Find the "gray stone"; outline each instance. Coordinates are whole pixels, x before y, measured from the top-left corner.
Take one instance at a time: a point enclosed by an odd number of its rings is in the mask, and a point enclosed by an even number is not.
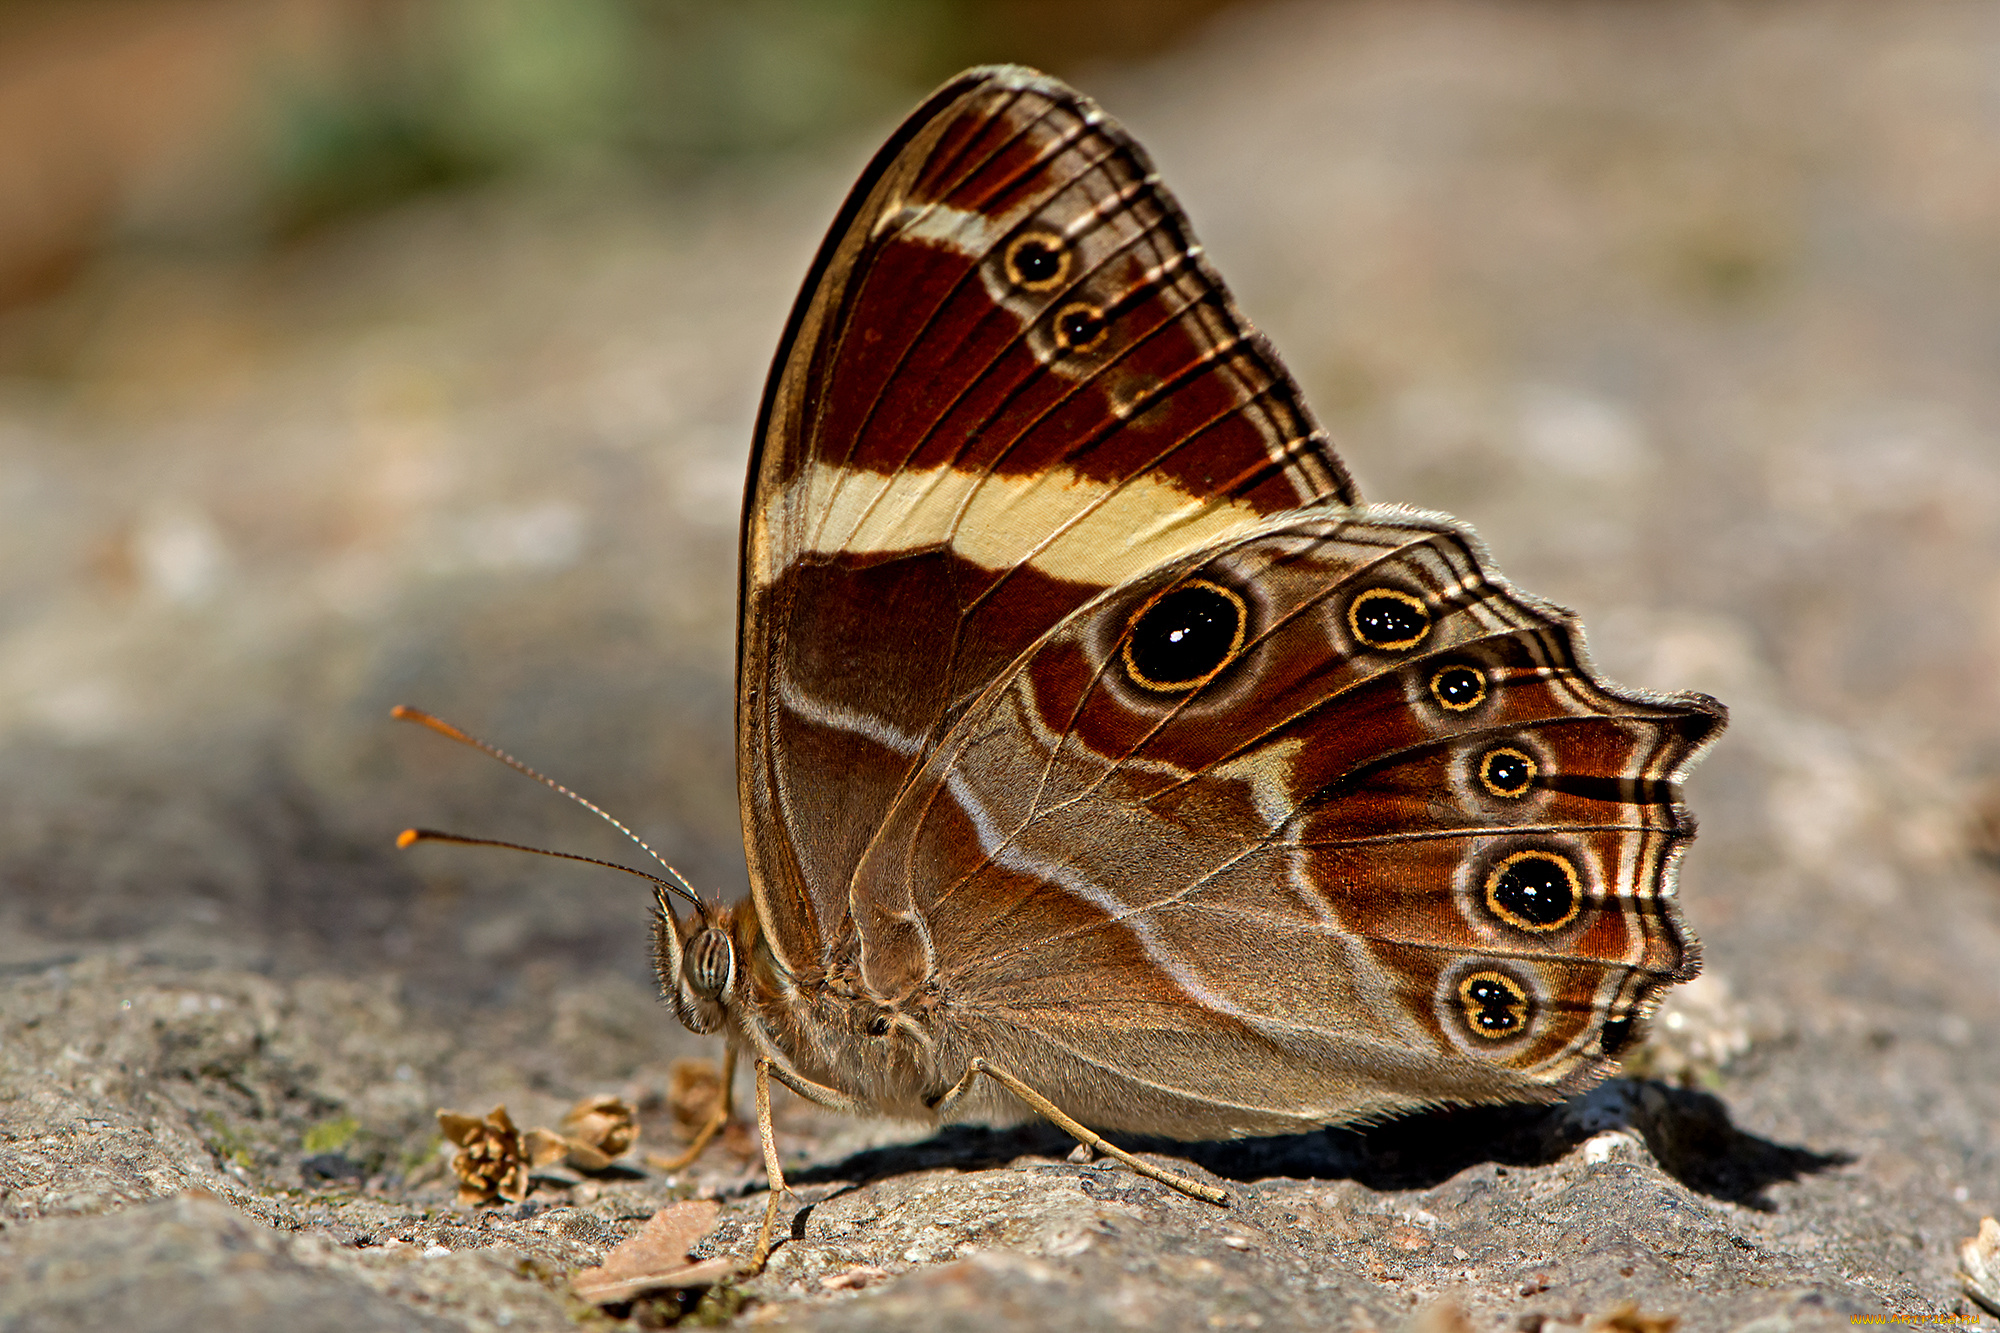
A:
[[[304,1333],[349,1333],[357,1329],[410,1330],[414,1333],[435,1333],[458,1326],[377,1292],[355,1278],[299,1265],[281,1237],[208,1196],[184,1195],[106,1215],[52,1221],[0,1243],[0,1327],[29,1333],[112,1327],[137,1333],[259,1333],[279,1327]]]

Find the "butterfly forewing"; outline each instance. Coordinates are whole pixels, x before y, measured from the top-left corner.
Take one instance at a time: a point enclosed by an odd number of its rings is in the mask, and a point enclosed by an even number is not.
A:
[[[760,903],[774,948],[795,969],[821,965],[846,912],[849,876],[891,797],[951,714],[1068,613],[1107,587],[1287,509],[1355,498],[1339,461],[1273,353],[1237,313],[1142,152],[1091,104],[1059,83],[1020,70],[974,72],[939,92],[876,158],[837,221],[787,331],[765,407],[746,523],[740,737],[747,819],[785,836],[752,840]]]

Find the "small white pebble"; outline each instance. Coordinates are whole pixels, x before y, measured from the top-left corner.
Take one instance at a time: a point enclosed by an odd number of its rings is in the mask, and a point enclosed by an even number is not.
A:
[[[422,1251],[423,1257],[429,1258],[445,1256],[452,1252],[449,1248],[439,1244],[432,1244]]]
[[[1593,1136],[1582,1145],[1584,1162],[1593,1164],[1604,1163],[1613,1159],[1621,1150],[1635,1143],[1634,1135],[1624,1130],[1609,1130]]]
[[[1222,1238],[1222,1243],[1229,1248],[1240,1250],[1247,1250],[1253,1248],[1253,1243],[1249,1238],[1233,1235],[1227,1235]]]

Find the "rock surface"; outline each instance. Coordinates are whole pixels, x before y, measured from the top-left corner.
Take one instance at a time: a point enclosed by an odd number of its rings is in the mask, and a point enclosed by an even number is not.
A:
[[[1614,679],[1718,694],[1735,722],[1689,788],[1704,825],[1681,886],[1710,971],[1676,994],[1629,1075],[1563,1107],[1431,1114],[1376,1128],[1227,1145],[1142,1145],[1227,1185],[1227,1210],[1085,1160],[1047,1129],[859,1125],[786,1102],[778,1126],[801,1201],[766,1274],[613,1314],[828,1329],[1655,1328],[1654,1317],[1753,1333],[1963,1314],[1953,1250],[2000,1201],[2000,470],[2000,133],[1991,111],[2000,11],[1993,3],[1509,6],[1389,2],[1234,11],[1191,48],[1078,79],[1148,143],[1248,312],[1275,338],[1372,496],[1451,511],[1477,524],[1517,583],[1578,609]],[[707,1053],[649,994],[642,893],[565,865],[389,843],[407,822],[618,856],[612,836],[514,776],[385,717],[397,701],[436,709],[618,810],[703,886],[741,889],[730,716],[735,517],[751,416],[773,342],[820,231],[871,143],[842,157],[674,198],[598,180],[434,202],[253,268],[140,263],[0,334],[64,373],[0,387],[0,1327],[554,1329],[591,1317],[564,1283],[675,1198],[723,1199],[713,1253],[747,1250],[765,1198],[752,1136],[733,1135],[685,1172],[545,1176],[522,1206],[459,1208],[436,1139],[439,1106],[551,1125],[574,1098],[617,1091],[643,1106],[646,1145],[670,1151],[670,1062]]]

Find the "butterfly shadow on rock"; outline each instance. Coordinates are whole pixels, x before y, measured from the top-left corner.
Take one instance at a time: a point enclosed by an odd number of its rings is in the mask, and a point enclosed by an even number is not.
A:
[[[1652,1080],[1618,1079],[1561,1104],[1456,1108],[1409,1115],[1363,1129],[1334,1128],[1303,1134],[1191,1144],[1119,1135],[1126,1148],[1183,1157],[1224,1179],[1246,1182],[1282,1177],[1323,1180],[1349,1179],[1376,1191],[1434,1188],[1467,1169],[1488,1162],[1511,1167],[1551,1166],[1603,1131],[1625,1129],[1637,1134],[1660,1167],[1687,1188],[1706,1196],[1760,1211],[1772,1211],[1768,1188],[1852,1162],[1850,1153],[1824,1153],[1763,1138],[1736,1127],[1724,1102],[1713,1094]],[[1006,1165],[1026,1156],[1063,1158],[1074,1142],[1052,1126],[1036,1123],[1003,1128],[954,1124],[919,1142],[870,1149],[794,1176],[796,1183],[859,1186],[904,1174],[946,1168],[970,1171]]]

